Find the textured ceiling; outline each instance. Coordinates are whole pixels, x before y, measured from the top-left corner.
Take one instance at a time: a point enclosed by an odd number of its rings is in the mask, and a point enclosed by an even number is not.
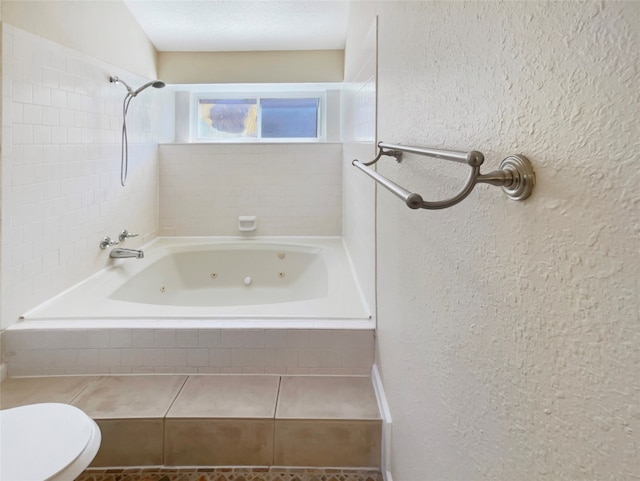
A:
[[[158,51],[232,51],[344,49],[350,1],[280,0],[247,1],[241,0],[123,0],[126,5]]]

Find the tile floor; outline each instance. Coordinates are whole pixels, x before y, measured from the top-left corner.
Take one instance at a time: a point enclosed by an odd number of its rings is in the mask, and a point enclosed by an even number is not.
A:
[[[124,376],[17,378],[7,379],[0,386],[0,409],[40,402],[60,402],[72,404],[82,409],[99,424],[102,434],[102,445],[91,467],[132,467],[116,474],[110,470],[89,470],[79,478],[84,481],[360,481],[379,474],[381,422],[371,382],[368,377],[247,375],[128,375]],[[208,466],[210,470],[139,472],[133,466]],[[274,471],[273,466],[314,466],[316,471]],[[263,471],[235,471],[221,466],[258,466]],[[327,472],[323,470],[326,466],[346,468],[370,468],[374,469]]]
[[[149,469],[109,470],[87,470],[75,481],[384,481],[380,471],[376,470],[357,469],[285,468],[273,467],[271,468],[223,468],[201,469]]]

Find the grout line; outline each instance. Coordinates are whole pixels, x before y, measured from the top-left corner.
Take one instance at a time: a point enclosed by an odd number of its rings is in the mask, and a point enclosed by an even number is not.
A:
[[[98,376],[93,376],[83,387],[83,388],[78,391],[75,396],[73,396],[69,403],[73,405],[73,403],[81,394],[85,392],[92,383],[94,383]]]
[[[274,421],[277,417],[277,413],[280,401],[280,397],[282,385],[282,380],[283,376],[281,374],[279,377],[278,389],[276,398],[276,402],[274,412]]]
[[[172,408],[183,389],[186,384],[186,383],[191,376],[190,374],[185,374],[185,379],[180,387],[180,388],[171,402],[164,415],[163,416],[163,423],[167,416],[171,408]],[[174,374],[166,374],[169,375],[176,375]]]
[[[163,463],[166,463],[166,448],[167,428],[166,419],[169,412],[177,400],[185,385],[188,380],[191,376],[186,375],[184,380],[178,391],[166,411],[162,418],[162,459]]]
[[[273,421],[273,435],[271,465],[275,463],[276,439],[276,417],[279,404],[280,400],[280,396],[282,384],[282,380],[283,376],[279,376],[278,388],[277,393]]]

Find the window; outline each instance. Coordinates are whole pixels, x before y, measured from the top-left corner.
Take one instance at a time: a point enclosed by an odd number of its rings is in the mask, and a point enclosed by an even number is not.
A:
[[[257,99],[210,99],[206,98],[198,100],[198,139],[252,138],[257,137]]]
[[[204,141],[299,141],[318,141],[323,139],[324,130],[323,126],[324,94],[277,95],[251,96],[246,95],[232,96],[211,94],[205,95],[196,96],[197,108],[197,140]]]
[[[319,98],[299,98],[297,99],[261,99],[262,129],[262,138],[318,138],[318,122]]]

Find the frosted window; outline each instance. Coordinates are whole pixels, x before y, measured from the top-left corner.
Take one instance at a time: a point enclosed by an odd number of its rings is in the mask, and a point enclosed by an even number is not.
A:
[[[198,112],[199,112],[198,137],[205,139],[246,138],[257,137],[257,99],[199,99]]]
[[[318,113],[319,99],[315,98],[298,98],[294,99],[261,99],[261,124],[262,128],[261,132],[263,138],[316,138],[318,135]]]
[[[197,101],[197,140],[222,141],[230,141],[290,140],[306,140],[317,141],[321,138],[320,125],[321,97],[274,97],[262,98],[258,96],[250,98],[245,97],[217,98],[210,96],[198,96]]]

